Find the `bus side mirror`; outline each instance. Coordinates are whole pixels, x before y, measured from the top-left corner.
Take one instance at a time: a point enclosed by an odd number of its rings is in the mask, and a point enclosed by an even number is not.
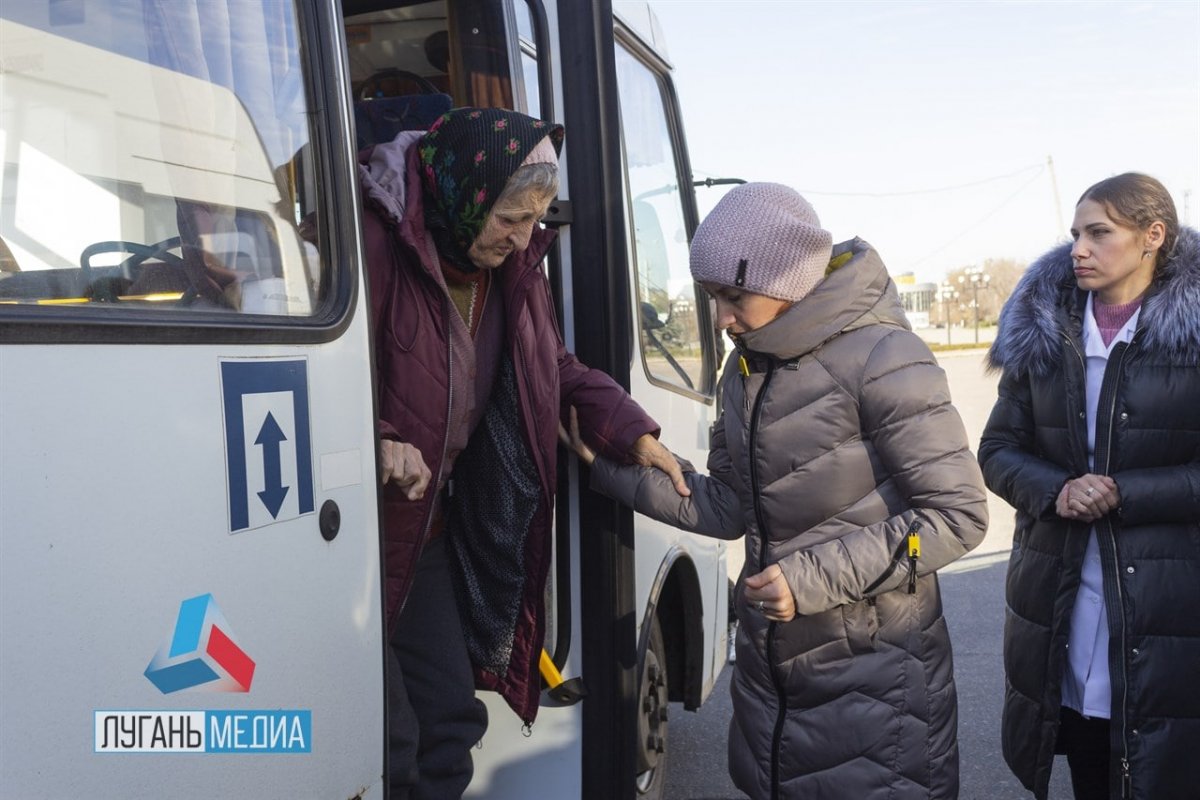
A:
[[[654,305],[647,301],[640,302],[641,324],[642,331],[653,331],[664,327],[665,323],[660,318]]]

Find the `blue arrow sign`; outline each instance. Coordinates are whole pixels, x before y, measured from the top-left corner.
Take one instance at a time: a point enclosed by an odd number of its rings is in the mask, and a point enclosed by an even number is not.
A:
[[[306,360],[222,359],[221,365],[228,480],[230,533],[234,533],[251,527],[251,506],[255,495],[270,514],[271,519],[279,522],[314,512],[314,495],[311,435],[309,420]],[[288,415],[267,413],[247,420],[244,405],[245,398],[256,395],[284,395]],[[263,466],[263,491],[251,492],[248,473],[249,455],[255,447],[261,447]],[[295,511],[282,512],[286,499],[295,488]],[[294,486],[283,486],[284,467],[289,476],[295,475]],[[252,446],[246,436],[257,428],[258,432]],[[286,432],[280,424],[289,425],[289,416],[292,427]],[[289,440],[289,433],[291,446],[283,447],[282,443]]]
[[[287,438],[272,415],[269,411],[254,443],[263,447],[264,477],[265,489],[257,494],[273,518],[277,518],[279,510],[290,488],[282,485],[280,453],[280,443]]]

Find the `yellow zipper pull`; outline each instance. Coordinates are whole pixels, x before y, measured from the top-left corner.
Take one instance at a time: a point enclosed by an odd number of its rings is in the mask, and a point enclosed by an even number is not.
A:
[[[739,365],[739,370],[743,377],[748,377],[750,373],[746,359],[743,355],[739,355],[738,361]]]
[[[911,595],[916,593],[917,571],[917,563],[920,556],[920,538],[919,534],[920,522],[914,520],[909,529],[907,535],[908,557],[909,564],[908,591]]]

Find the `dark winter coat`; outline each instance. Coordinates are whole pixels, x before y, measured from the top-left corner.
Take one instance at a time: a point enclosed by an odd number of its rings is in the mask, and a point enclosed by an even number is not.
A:
[[[537,228],[526,251],[513,253],[496,274],[503,299],[506,329],[504,354],[484,419],[455,465],[455,492],[447,507],[448,529],[456,559],[460,604],[479,687],[499,691],[526,722],[536,716],[540,687],[537,665],[544,636],[543,590],[550,560],[551,513],[556,477],[557,432],[562,410],[574,405],[590,441],[614,458],[624,458],[638,436],[658,433],[658,427],[607,374],[587,368],[565,350],[556,323],[548,282],[539,265],[555,234]],[[411,584],[413,569],[430,528],[433,501],[444,461],[451,391],[472,391],[469,377],[451,375],[449,315],[455,313],[424,218],[414,144],[420,133],[402,133],[393,141],[362,153],[359,176],[364,196],[363,230],[374,334],[380,435],[417,446],[434,478],[422,501],[410,501],[391,483],[383,489],[386,614],[394,624]]]
[[[956,701],[950,645],[935,571],[965,554],[984,538],[987,514],[983,483],[960,418],[951,404],[946,380],[925,343],[908,329],[895,288],[878,256],[864,241],[857,240],[834,248],[835,256],[850,250],[854,257],[776,320],[742,337],[750,374],[742,375],[735,352],[722,375],[723,413],[713,428],[707,478],[690,472],[691,500],[680,500],[666,481],[650,471],[595,462],[593,486],[662,521],[728,539],[746,533],[745,576],[778,563],[795,599],[797,617],[786,623],[771,622],[746,602],[740,580],[735,598],[738,627],[728,765],[735,784],[753,798],[853,798],[857,800],[953,799],[958,795]],[[907,532],[915,526],[921,541],[918,559],[907,558]]]
[[[1066,480],[1090,472],[1112,476],[1120,492],[1121,508],[1096,522],[1110,637],[1112,797],[1145,800],[1194,800],[1200,793],[1200,519],[1200,234],[1184,229],[1171,258],[1145,297],[1133,341],[1115,346],[1107,362],[1097,415],[1094,469],[1089,469],[1082,328],[1086,294],[1076,289],[1069,245],[1061,245],[1030,266],[1002,312],[998,336],[989,353],[991,366],[1003,370],[998,399],[982,438],[979,457],[989,488],[1016,508],[1016,528],[1008,573],[1004,655],[1006,677],[1002,743],[1005,758],[1017,777],[1039,798],[1046,799],[1057,736],[1070,622],[1091,525],[1057,517],[1054,501]]]

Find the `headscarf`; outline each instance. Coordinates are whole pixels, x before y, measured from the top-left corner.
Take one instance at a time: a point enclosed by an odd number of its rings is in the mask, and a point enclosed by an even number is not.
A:
[[[490,210],[512,176],[541,141],[548,137],[556,152],[560,150],[564,134],[562,126],[535,119],[511,110],[490,108],[457,108],[441,116],[418,142],[425,211],[425,222],[443,259],[464,272],[471,273],[477,269],[467,256],[471,245],[482,230]]]

